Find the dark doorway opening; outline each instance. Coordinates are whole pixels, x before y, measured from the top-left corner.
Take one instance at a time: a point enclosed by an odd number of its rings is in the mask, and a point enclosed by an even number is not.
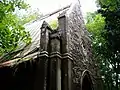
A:
[[[85,75],[82,82],[82,90],[93,90],[92,83],[92,82],[89,76],[87,75]]]

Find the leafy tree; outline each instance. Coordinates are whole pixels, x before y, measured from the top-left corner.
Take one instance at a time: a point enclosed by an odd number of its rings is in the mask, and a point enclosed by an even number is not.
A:
[[[21,9],[27,9],[28,7],[28,5],[23,1],[25,0],[2,0],[0,3],[0,56],[6,53],[12,52],[14,50],[18,47],[18,43],[21,41],[26,43],[26,44],[30,43],[31,39],[29,33],[25,31],[24,27],[22,25],[19,21],[20,20],[17,16],[17,15],[14,14],[16,9],[16,8]]]
[[[96,0],[97,5],[102,9],[111,11],[115,11],[120,10],[120,1],[118,0]]]
[[[97,11],[100,13],[105,17],[105,23],[106,21],[105,29],[107,33],[105,35],[105,39],[108,41],[107,48],[108,46],[107,50],[108,52],[106,56],[109,61],[111,64],[113,70],[112,73],[112,80],[111,82],[113,83],[110,89],[115,90],[113,89],[118,90],[120,89],[120,70],[119,72],[120,68],[120,0],[108,0],[102,1],[104,0],[98,0],[98,4],[99,4],[101,8]]]
[[[105,81],[108,81],[106,80],[110,77],[111,79],[111,73],[108,71],[110,71],[109,65],[110,65],[108,61],[107,60],[107,59],[104,55],[106,54],[107,48],[107,40],[105,40],[104,35],[106,33],[104,29],[106,23],[105,22],[105,17],[101,17],[103,16],[101,14],[93,13],[87,13],[86,20],[87,21],[86,26],[87,30],[91,33],[90,34],[92,40],[92,44],[93,54],[94,58],[98,65],[100,69],[102,77],[104,77],[103,79],[105,87],[107,83],[108,84],[110,83]],[[109,72],[110,74],[106,74]],[[107,90],[107,89],[108,88],[104,89]],[[109,77],[107,78],[105,77]]]
[[[102,18],[99,17],[99,19],[97,18],[99,15],[90,14],[88,18],[86,26],[88,30],[92,33],[93,44],[93,48],[95,59],[97,60],[100,67],[101,73],[103,77],[104,85],[105,90],[119,90],[120,88],[120,54],[120,20],[120,1],[118,0],[97,0],[97,3],[100,9],[99,8],[98,13],[100,13]],[[104,16],[104,22],[106,23],[102,23],[102,21],[101,21]]]

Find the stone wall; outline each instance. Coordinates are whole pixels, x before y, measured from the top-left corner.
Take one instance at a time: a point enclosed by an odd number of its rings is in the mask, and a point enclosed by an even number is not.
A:
[[[48,24],[44,21],[40,29],[41,33],[39,53],[35,59],[31,61],[35,61],[32,66],[28,66],[30,65],[29,61],[25,61],[29,64],[25,64],[27,66],[25,67],[19,67],[19,65],[24,65],[25,62],[20,63],[22,64],[17,65],[18,67],[17,69],[21,71],[15,76],[16,78],[13,78],[14,76],[8,76],[13,74],[12,73],[11,68],[9,73],[4,73],[3,72],[4,68],[2,69],[1,67],[0,71],[4,74],[1,77],[5,76],[2,81],[8,85],[6,86],[11,86],[7,80],[7,78],[12,81],[16,82],[20,82],[20,81],[24,82],[24,77],[26,81],[26,83],[21,86],[21,84],[17,85],[15,83],[15,89],[14,88],[12,84],[12,88],[15,90],[16,90],[17,87],[22,87],[19,89],[34,90],[102,90],[101,85],[101,80],[99,77],[98,69],[92,56],[91,47],[91,41],[89,37],[89,34],[85,28],[85,27],[80,7],[80,3],[79,0],[74,0],[74,4],[73,2],[69,9],[65,10],[61,13],[60,14],[58,18],[59,26],[56,30],[52,30]],[[4,89],[8,90],[9,88]],[[31,76],[28,78],[26,77]],[[5,82],[4,80],[6,77]],[[29,79],[31,78],[32,80]],[[9,69],[10,67],[7,70]]]
[[[98,70],[97,72],[96,68],[96,65],[94,59],[92,57],[91,42],[91,38],[90,40],[89,34],[86,29],[85,26],[82,15],[81,11],[80,7],[81,8],[79,0],[74,0],[77,2],[74,2],[68,11],[61,13],[58,19],[59,21],[60,29],[62,32],[62,36],[61,34],[62,40],[62,47],[63,51],[62,54],[67,53],[72,57],[72,62],[71,66],[72,70],[72,86],[73,90],[80,90],[81,88],[81,84],[82,84],[81,80],[83,79],[82,75],[85,70],[87,70],[89,73],[92,80],[92,82],[94,89],[97,88],[97,83],[99,81],[95,79],[99,78]],[[66,67],[67,69],[67,66]]]

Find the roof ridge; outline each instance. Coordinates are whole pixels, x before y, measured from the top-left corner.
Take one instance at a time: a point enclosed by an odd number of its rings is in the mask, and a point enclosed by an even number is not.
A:
[[[36,21],[40,21],[53,15],[57,13],[66,9],[70,8],[71,4],[70,4],[66,6],[56,10],[50,13],[46,14],[39,18],[30,22],[25,24],[26,25],[28,25],[35,22]]]

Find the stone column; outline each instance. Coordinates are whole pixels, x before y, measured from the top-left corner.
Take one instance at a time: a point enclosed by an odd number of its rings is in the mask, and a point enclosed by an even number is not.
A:
[[[72,80],[72,75],[71,77],[72,73],[72,59],[70,55],[66,53],[66,54],[63,55],[62,64],[61,65],[62,69],[61,67],[62,71],[61,69],[62,73],[62,90],[72,90],[72,82],[71,84]]]
[[[39,59],[37,64],[36,77],[35,75],[36,80],[35,81],[34,90],[46,90],[47,89],[47,85],[48,79],[47,81],[48,77],[47,76],[48,72],[47,74],[48,70],[48,53],[49,39],[49,31],[50,33],[49,29],[51,28],[49,28],[47,23],[44,21],[41,28],[41,32],[40,45],[40,52]]]
[[[51,39],[50,44],[51,48],[50,53],[51,51],[50,56],[50,86],[49,90],[61,90],[61,62],[60,47],[60,42],[59,37],[57,33],[51,35]]]
[[[64,12],[60,14],[58,18],[59,25],[59,29],[61,32],[61,51],[62,55],[61,70],[62,84],[62,90],[72,90],[72,83],[71,85],[72,79],[71,80],[72,76],[71,78],[72,72],[72,64],[71,60],[72,60],[71,56],[68,51],[68,32],[67,25],[68,23],[67,18],[65,14],[65,12]]]
[[[68,50],[68,45],[67,42],[68,44],[67,37],[67,32],[68,34],[67,30],[67,26],[66,28],[67,24],[67,19],[66,21],[67,17],[65,16],[65,12],[64,12],[60,14],[58,18],[59,28],[60,33],[61,31],[61,42],[62,40],[61,45],[61,52],[62,54],[67,52]]]

